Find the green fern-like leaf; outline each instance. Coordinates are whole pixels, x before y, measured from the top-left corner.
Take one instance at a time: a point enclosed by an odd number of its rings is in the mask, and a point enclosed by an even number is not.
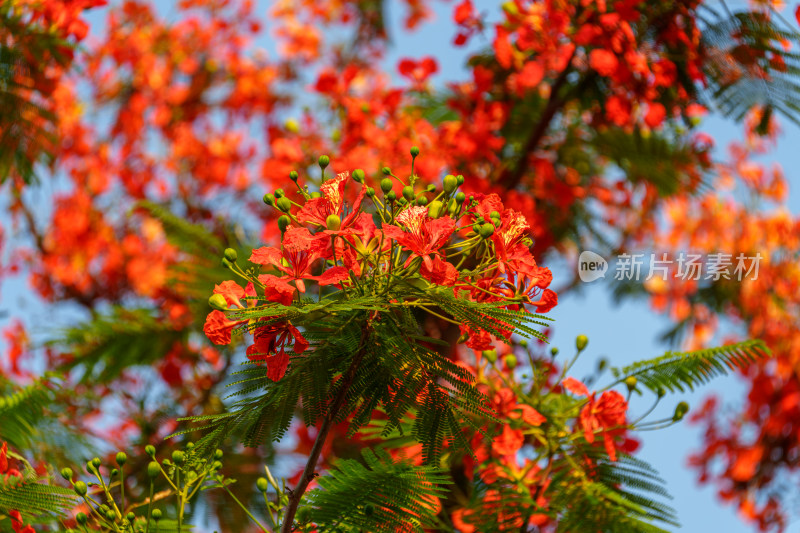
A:
[[[363,462],[355,460],[339,460],[330,474],[319,479],[320,488],[309,493],[305,501],[311,508],[311,521],[317,524],[319,532],[328,532],[341,528],[374,532],[423,531],[424,527],[435,523],[436,499],[446,493],[445,485],[451,482],[443,470],[429,466],[416,466],[404,460],[393,460],[387,452],[366,449],[362,451]]]
[[[771,353],[762,340],[749,340],[725,346],[689,352],[668,352],[660,357],[635,363],[619,369],[612,368],[613,375],[621,381],[631,376],[636,378],[642,385],[655,392],[661,389],[672,392],[676,390],[683,392],[687,388],[691,390],[717,376],[726,374],[730,371],[743,367],[761,358],[769,356]]]

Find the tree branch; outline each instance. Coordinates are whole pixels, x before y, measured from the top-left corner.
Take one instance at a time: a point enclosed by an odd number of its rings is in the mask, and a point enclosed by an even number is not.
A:
[[[289,500],[281,527],[281,533],[290,533],[293,529],[294,518],[301,500],[309,485],[316,475],[315,471],[321,452],[331,428],[345,401],[347,393],[351,385],[358,367],[363,359],[366,351],[369,323],[369,319],[363,329],[358,349],[351,362],[350,366],[342,376],[342,384],[325,417],[319,430],[300,480],[295,488],[290,494]]]

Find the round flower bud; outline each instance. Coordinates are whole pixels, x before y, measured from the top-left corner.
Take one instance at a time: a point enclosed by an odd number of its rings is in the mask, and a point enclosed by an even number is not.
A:
[[[220,449],[216,449],[213,455],[214,459],[218,460],[222,458],[223,456],[224,455],[222,450]]]
[[[110,521],[114,521],[116,517],[116,515],[114,511],[110,509],[105,513],[105,515],[106,519]]]
[[[226,248],[224,252],[224,257],[229,261],[232,263],[236,262],[238,258],[238,255],[235,249],[231,248]]]
[[[222,467],[222,463],[219,461],[214,461],[211,466],[212,470],[218,470]]]
[[[439,218],[441,216],[442,212],[443,205],[441,201],[435,200],[428,205],[428,216],[433,219]]]
[[[494,363],[497,361],[498,355],[496,350],[495,349],[491,349],[489,350],[485,350],[482,352],[482,356],[486,358],[490,363]]]
[[[68,481],[71,480],[72,476],[73,476],[73,472],[70,468],[66,467],[65,467],[60,472],[63,478]]]
[[[363,183],[365,179],[365,174],[363,170],[361,169],[355,169],[352,173],[352,177],[355,182],[359,183]]]
[[[408,204],[410,202],[407,202],[405,198],[402,197],[398,199],[398,203],[400,206],[404,206]],[[394,194],[393,192],[392,194]]]
[[[412,146],[410,150],[410,153],[412,157],[416,157],[419,155],[420,151],[418,147],[414,146]]]
[[[110,471],[110,477],[112,478],[118,475],[119,474],[119,470],[115,468]]]
[[[427,197],[423,196],[419,196],[421,197],[417,198],[416,203],[419,206],[424,206],[428,204],[428,201]]]
[[[509,354],[504,357],[504,362],[506,366],[509,370],[512,370],[517,367],[518,361],[514,354]]]
[[[585,335],[578,335],[576,338],[576,347],[579,352],[584,350],[588,344],[588,337]]]
[[[277,199],[285,196],[285,193],[283,189],[281,188],[275,190],[275,198]]]
[[[268,483],[267,479],[263,477],[259,477],[256,482],[256,485],[259,491],[263,493],[267,491],[268,489]]]
[[[292,204],[290,200],[285,197],[280,197],[276,202],[277,208],[281,211],[285,213],[290,212]]]
[[[158,521],[162,518],[162,511],[158,509],[154,509],[151,514],[153,520]]]
[[[131,522],[135,519],[135,515],[133,512],[129,512],[126,516],[126,519],[130,522]]]
[[[208,301],[210,307],[217,310],[224,311],[228,310],[228,306],[225,297],[221,294],[213,294]]]
[[[325,155],[323,155],[319,157],[318,162],[319,166],[324,169],[325,168],[330,164],[330,160],[329,156]]]
[[[289,175],[290,179],[295,182],[297,181],[299,176],[297,172],[295,171],[291,171]]]
[[[463,175],[459,175],[456,177],[458,186],[464,185],[463,184],[465,180]]]
[[[493,225],[489,223],[485,223],[487,224],[484,224],[480,227],[479,232],[480,236],[485,239],[488,238],[494,233],[495,229]]]
[[[425,189],[425,191],[430,193],[436,191],[436,186],[433,184],[429,184]]]
[[[522,339],[519,341],[519,345],[523,348],[528,348],[529,344],[528,340],[526,339]]]
[[[268,205],[270,206],[274,206],[275,204],[275,197],[272,193],[268,193],[263,196],[263,202]]]
[[[92,459],[92,464],[95,468],[99,468],[101,466],[102,462],[99,457],[96,457]]]
[[[88,519],[86,514],[82,512],[80,512],[76,514],[75,518],[77,523],[82,526],[86,524]]]
[[[330,214],[326,219],[326,228],[329,230],[336,231],[340,229],[341,225],[341,220],[339,216],[335,214]]]
[[[403,197],[409,202],[413,200],[415,195],[414,190],[412,186],[408,185],[403,187],[402,192]]]
[[[291,218],[285,215],[282,215],[282,216],[278,218],[277,222],[279,229],[283,234],[289,226],[291,222]]]
[[[476,234],[480,231],[481,225],[477,223],[475,223],[472,225],[472,229]]]
[[[232,268],[232,264],[227,258],[223,257],[221,261],[222,266],[223,266],[226,268]]]
[[[465,201],[466,197],[465,193],[461,192],[460,192],[456,194],[455,199],[458,205],[462,204]]]
[[[386,194],[391,191],[393,187],[393,183],[391,179],[389,178],[383,178],[380,183],[380,187],[384,194]]]
[[[443,187],[446,194],[449,194],[456,190],[458,186],[457,179],[454,175],[449,175],[444,176],[443,183]]]
[[[560,350],[556,347],[552,347],[550,350],[551,357],[555,357],[558,355],[559,351]]]
[[[370,187],[369,186],[366,190],[366,196],[372,198],[375,196],[375,192],[374,188]]]
[[[597,364],[597,372],[601,372],[606,368],[608,364],[608,360],[605,358],[600,358]]]
[[[388,191],[390,192],[386,194],[385,197],[387,201],[392,202],[396,200],[397,198],[397,196],[395,192],[393,191]]]
[[[127,455],[123,452],[118,452],[116,455],[116,463],[121,466],[122,466],[126,463],[127,459]]]
[[[147,467],[147,474],[150,478],[154,478],[158,476],[161,470],[159,463],[155,461],[151,461]]]
[[[659,398],[660,398],[666,395],[666,391],[663,387],[659,387],[656,392],[658,397]]]
[[[88,489],[86,483],[82,481],[78,481],[74,483],[73,488],[75,492],[78,496],[82,497],[86,495]]]
[[[153,457],[154,457],[156,452],[155,447],[151,445],[147,445],[145,448],[145,451],[148,456]]]
[[[178,465],[182,465],[183,464],[185,460],[185,456],[184,452],[177,450],[172,453],[172,459],[174,463]]]
[[[625,384],[629,391],[631,391],[635,389],[637,385],[638,381],[636,377],[634,376],[628,376],[624,381]]]
[[[388,175],[387,176],[391,174],[391,169],[388,167],[382,167],[381,171],[384,175]]]
[[[686,414],[689,410],[689,406],[687,402],[683,401],[678,403],[675,409],[673,417],[673,421],[679,421],[683,419]]]
[[[493,219],[499,219],[500,217],[500,213],[497,211],[492,211],[489,215],[490,218]]]
[[[192,450],[195,446],[196,445],[192,442],[188,442],[185,446],[185,449],[188,450]]]

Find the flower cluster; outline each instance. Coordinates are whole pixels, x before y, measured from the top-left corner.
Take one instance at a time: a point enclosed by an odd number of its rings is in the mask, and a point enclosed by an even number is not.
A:
[[[472,194],[457,191],[464,181],[462,176],[446,175],[441,188],[416,186],[417,175],[403,181],[384,166],[379,194],[365,183],[364,170],[342,171],[326,181],[324,175],[330,159],[323,155],[319,161],[323,177],[319,193],[299,184],[296,171],[290,174],[298,189],[293,194],[279,189],[263,199],[282,213],[277,222],[281,237],[280,245],[255,248],[248,260],[261,269],[243,269],[237,262],[237,252],[228,248],[223,263],[247,282],[244,288],[233,280],[217,285],[209,302],[216,309],[207,316],[204,331],[215,344],[230,344],[233,329],[240,328],[252,332],[254,341],[247,349],[249,359],[266,363],[270,379],[279,380],[285,375],[289,361],[288,348],[299,355],[310,345],[292,321],[264,317],[254,320],[236,311],[261,306],[289,306],[316,293],[320,298],[328,291],[347,291],[355,295],[383,295],[399,283],[410,283],[428,290],[447,286],[455,296],[519,311],[545,313],[557,304],[557,294],[548,288],[552,279],[551,271],[538,265],[530,251],[531,239],[525,234],[529,227],[524,215],[504,207],[498,195]],[[490,332],[462,326],[468,346],[476,350],[485,350],[493,344]],[[396,302],[401,306],[413,306],[415,302]],[[411,148],[412,159],[417,157],[419,149]]]

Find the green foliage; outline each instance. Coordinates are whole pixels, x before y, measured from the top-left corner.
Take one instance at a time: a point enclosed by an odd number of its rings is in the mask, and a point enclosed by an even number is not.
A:
[[[51,388],[52,384],[46,379],[41,379],[25,387],[19,388],[12,383],[0,378],[0,431],[0,442],[6,442],[11,446],[18,449],[24,449],[32,443],[32,438],[37,432],[37,426],[46,415],[47,408],[55,399]]]
[[[23,519],[30,517],[39,517],[43,515],[59,516],[67,509],[71,509],[77,502],[74,492],[62,487],[38,483],[34,475],[30,473],[25,479],[19,481],[13,476],[4,481],[0,478],[0,515],[7,514],[12,510],[18,511],[23,515]]]
[[[704,5],[700,14],[705,23],[702,33],[702,38],[710,50],[705,71],[711,83],[710,96],[721,112],[726,116],[741,120],[750,109],[760,106],[767,115],[774,110],[800,125],[800,53],[785,50],[781,44],[783,39],[796,44],[800,41],[800,34],[793,25],[787,22],[776,12],[741,11],[737,12],[720,11]],[[781,58],[786,68],[780,68],[770,60],[775,57]]]
[[[642,385],[657,393],[660,389],[672,392],[676,390],[684,392],[686,388],[693,390],[697,386],[707,383],[713,377],[726,374],[738,368],[742,368],[755,361],[772,354],[761,340],[750,340],[720,347],[687,352],[668,352],[657,358],[638,362],[619,369],[612,367],[611,371],[620,382],[633,375]]]
[[[320,488],[311,491],[307,497],[307,503],[311,508],[310,519],[316,524],[320,532],[334,531],[338,528],[368,531],[373,532],[422,531],[436,522],[436,498],[444,496],[447,490],[442,486],[450,483],[449,478],[443,470],[429,466],[416,466],[406,460],[393,460],[387,452],[363,449],[363,463],[356,460],[338,460],[329,475],[319,479]]]

